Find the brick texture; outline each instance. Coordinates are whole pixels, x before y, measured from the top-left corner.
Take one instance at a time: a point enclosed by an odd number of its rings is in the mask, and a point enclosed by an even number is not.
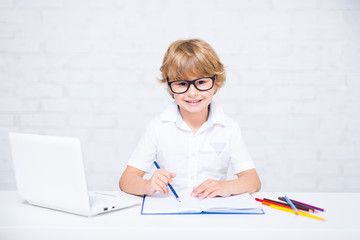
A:
[[[164,53],[172,41],[185,38],[202,38],[213,46],[227,68],[227,84],[216,94],[215,99],[222,104],[226,112],[242,126],[245,141],[254,160],[263,183],[262,191],[360,191],[360,0],[354,0],[238,0],[197,0],[193,1],[137,0],[70,1],[60,0],[0,0],[0,190],[16,189],[7,134],[11,131],[80,137],[82,141],[90,189],[118,190],[117,182],[148,121],[163,110],[172,100],[163,86],[156,81]]]

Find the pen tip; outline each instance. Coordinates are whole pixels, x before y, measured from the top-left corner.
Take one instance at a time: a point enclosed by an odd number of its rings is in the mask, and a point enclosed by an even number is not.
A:
[[[181,202],[180,198],[176,198],[178,202]]]

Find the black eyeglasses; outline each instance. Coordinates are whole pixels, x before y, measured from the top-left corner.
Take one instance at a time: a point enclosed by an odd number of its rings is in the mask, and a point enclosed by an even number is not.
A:
[[[180,94],[184,93],[189,89],[190,85],[194,85],[197,90],[202,91],[207,91],[213,88],[214,84],[214,82],[216,79],[216,75],[215,75],[211,77],[204,77],[192,80],[191,81],[187,80],[177,80],[169,82],[169,79],[167,79],[169,87],[174,94]]]

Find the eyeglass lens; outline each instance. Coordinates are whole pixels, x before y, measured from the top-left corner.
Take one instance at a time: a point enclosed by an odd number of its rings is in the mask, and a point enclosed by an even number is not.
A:
[[[213,82],[212,78],[203,78],[196,80],[194,84],[197,89],[203,91],[205,91],[211,89],[213,85]],[[178,93],[186,92],[188,90],[189,86],[190,83],[191,85],[191,81],[183,81],[179,80],[181,81],[176,81],[172,82],[171,87],[173,92]]]

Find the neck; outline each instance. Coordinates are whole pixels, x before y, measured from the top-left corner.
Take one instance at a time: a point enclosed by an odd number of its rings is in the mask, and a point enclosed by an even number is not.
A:
[[[207,121],[209,113],[209,108],[207,108],[203,111],[194,113],[192,112],[184,111],[184,110],[180,108],[180,113],[182,117],[184,122],[188,125],[194,134],[198,131],[203,124]]]

